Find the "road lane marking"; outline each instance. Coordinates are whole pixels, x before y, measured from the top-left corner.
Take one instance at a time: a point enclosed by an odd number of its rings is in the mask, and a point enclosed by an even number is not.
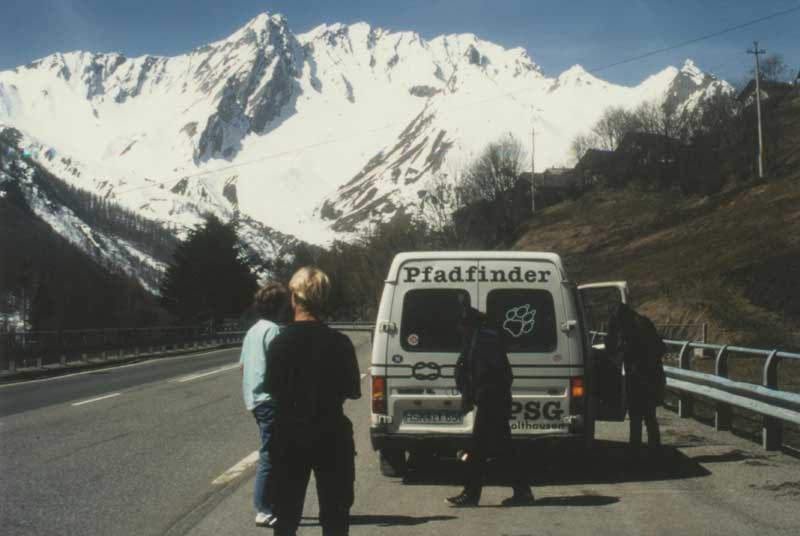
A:
[[[111,372],[131,367],[146,365],[151,365],[169,362],[177,360],[189,359],[224,352],[239,351],[239,348],[228,348],[199,353],[191,353],[174,356],[154,357],[143,357],[142,360],[134,363],[121,363],[115,366],[111,360],[108,366],[70,373],[62,374],[56,376],[31,380],[26,380],[16,381],[9,383],[0,384],[0,389],[28,385],[36,383],[59,380],[82,375],[95,374],[99,372]]]
[[[218,485],[225,484],[237,478],[246,470],[257,462],[259,458],[259,451],[257,450],[251,453],[214,480],[212,481],[212,485]]]
[[[206,372],[193,374],[177,378],[169,381],[173,382],[182,383],[205,377],[239,367],[238,363],[224,367],[223,367]]]
[[[98,397],[73,403],[70,405],[75,406],[80,406],[86,404],[95,402],[111,398],[118,396],[122,393],[119,392],[114,393]]]

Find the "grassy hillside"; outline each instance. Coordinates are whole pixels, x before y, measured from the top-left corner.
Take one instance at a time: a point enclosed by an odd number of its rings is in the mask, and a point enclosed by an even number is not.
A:
[[[709,197],[684,197],[677,193],[644,191],[633,187],[621,190],[597,189],[574,201],[568,201],[542,211],[525,224],[514,249],[555,251],[564,257],[570,276],[578,282],[623,279],[630,282],[635,306],[661,323],[710,323],[710,340],[800,349],[800,100],[799,96],[781,107],[781,133],[792,142],[783,144],[786,150],[772,156],[773,177],[763,183],[740,184]]]

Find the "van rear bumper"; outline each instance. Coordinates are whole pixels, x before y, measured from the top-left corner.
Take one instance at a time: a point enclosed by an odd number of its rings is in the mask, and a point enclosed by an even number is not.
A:
[[[421,448],[438,450],[457,449],[466,449],[470,448],[472,440],[471,434],[390,434],[374,429],[370,429],[370,437],[373,450],[388,449],[395,449],[412,450]],[[512,435],[512,441],[514,445],[540,444],[544,442],[581,442],[585,439],[582,431],[570,430],[569,432],[547,433],[524,435]]]

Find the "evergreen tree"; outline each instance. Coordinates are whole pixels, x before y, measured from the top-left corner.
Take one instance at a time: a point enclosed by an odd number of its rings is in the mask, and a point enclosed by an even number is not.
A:
[[[238,317],[247,309],[257,288],[257,279],[240,255],[236,230],[232,224],[225,224],[213,215],[209,215],[203,224],[190,231],[188,238],[178,246],[161,284],[161,304],[185,323],[196,323],[212,318],[218,322],[225,318]]]

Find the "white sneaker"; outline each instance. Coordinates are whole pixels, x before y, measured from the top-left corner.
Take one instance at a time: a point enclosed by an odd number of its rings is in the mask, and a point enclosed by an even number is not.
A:
[[[255,522],[256,526],[268,526],[270,521],[274,517],[270,514],[267,514],[262,512],[256,513]]]

